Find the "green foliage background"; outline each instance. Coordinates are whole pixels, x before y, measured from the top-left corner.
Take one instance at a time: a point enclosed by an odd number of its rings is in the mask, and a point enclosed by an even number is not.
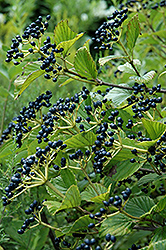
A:
[[[102,22],[118,5],[120,1],[97,1],[80,0],[60,1],[44,0],[45,1],[32,0],[26,1],[14,0],[0,1],[0,92],[0,122],[1,126],[0,131],[4,130],[13,117],[18,115],[20,109],[30,101],[35,99],[41,93],[48,89],[52,91],[53,95],[52,102],[56,102],[59,97],[65,97],[70,96],[79,91],[84,84],[74,81],[72,83],[60,88],[57,84],[45,80],[42,76],[33,83],[33,87],[29,87],[22,95],[19,100],[14,100],[13,96],[14,90],[14,80],[22,71],[22,65],[17,67],[10,65],[9,67],[5,62],[5,58],[6,52],[10,46],[12,38],[16,35],[22,33],[25,27],[39,15],[44,15],[51,14],[50,26],[48,32],[51,33],[57,23],[63,19],[68,19],[70,28],[78,33],[82,32],[86,32],[84,36],[80,39],[72,49],[70,53],[75,54],[77,48],[87,40],[93,36],[94,32]],[[5,250],[12,249],[24,250],[25,249],[37,250],[42,249],[46,250],[52,247],[49,239],[47,238],[48,230],[44,228],[35,228],[22,236],[17,235],[17,230],[26,218],[24,211],[29,205],[30,201],[36,196],[36,192],[33,190],[24,196],[21,197],[10,205],[10,210],[5,210],[0,202],[1,223],[0,228],[0,244]],[[141,60],[143,65],[140,71],[142,75],[154,68],[158,73],[164,71],[165,59],[160,50],[160,46],[154,38],[148,36],[148,27],[146,32],[146,23],[144,26],[144,34],[136,44],[134,57]],[[130,74],[125,74],[121,77],[114,78],[114,73],[121,64],[121,60],[115,60],[114,64],[110,61],[107,66],[102,67],[98,65],[98,69],[101,74],[103,80],[117,84],[124,84],[127,80]],[[0,194],[9,182],[12,172],[12,168],[17,160],[15,152],[6,159],[0,161],[1,166],[0,173]],[[149,232],[145,231],[135,232],[133,231],[130,238],[124,237],[119,243],[121,250],[126,249],[139,239],[142,243],[146,242]],[[158,22],[163,14],[154,12],[151,17],[156,31],[160,31],[163,24]],[[122,97],[117,98],[119,90],[115,89],[115,92],[110,97],[117,106],[123,102]],[[40,200],[47,198],[47,194],[45,188],[38,190],[37,196],[40,196]],[[61,224],[63,217],[55,215],[57,226]],[[166,87],[165,77],[161,77],[160,83],[162,87]],[[93,87],[94,91],[107,89],[105,87]],[[140,21],[144,21],[145,16],[139,12],[139,17]],[[95,60],[98,59],[92,48],[92,54]],[[126,40],[125,30],[123,30],[123,34],[124,44]],[[100,54],[100,57],[108,56],[107,52]],[[120,48],[115,43],[114,52]],[[161,107],[164,109],[166,101],[165,98]],[[157,78],[155,78],[152,84],[157,84]],[[166,35],[160,33],[165,40]],[[52,223],[52,218],[49,218],[49,223]],[[148,128],[150,124],[144,125]],[[127,97],[124,92],[124,99]],[[71,218],[75,216],[72,213]],[[165,116],[162,121],[166,120]],[[93,88],[89,85],[89,89]],[[147,86],[152,88],[152,85]]]

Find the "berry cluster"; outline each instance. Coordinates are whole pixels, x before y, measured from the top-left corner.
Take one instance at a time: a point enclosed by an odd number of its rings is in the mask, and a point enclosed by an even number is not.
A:
[[[46,21],[43,21],[42,15],[41,17],[40,15],[36,21],[31,23],[25,30],[22,36],[18,35],[17,35],[15,39],[12,39],[12,42],[11,49],[7,51],[7,57],[6,62],[10,62],[13,58],[14,60],[14,65],[18,65],[22,60],[26,54],[22,51],[21,45],[23,45],[29,43],[30,43],[32,47],[28,50],[28,54],[33,53],[36,43],[32,40],[34,39],[38,40],[44,33],[47,29],[49,24],[48,25],[48,20],[52,17],[49,15],[46,16]],[[18,59],[20,60],[17,60]]]
[[[28,108],[24,106],[20,112],[20,115],[15,118],[15,122],[10,123],[7,129],[3,131],[2,135],[0,139],[0,145],[4,143],[2,142],[10,138],[10,135],[12,131],[13,131],[15,135],[14,138],[17,144],[17,147],[20,148],[22,144],[21,139],[22,139],[24,134],[26,134],[32,130],[32,127],[30,126],[29,125],[30,122],[34,123],[37,116],[37,112],[43,107],[47,107],[47,108],[51,106],[50,99],[52,96],[52,95],[51,91],[46,91],[46,94],[43,94],[36,98],[37,99],[33,102],[29,102]],[[43,120],[47,118],[45,117],[43,117]]]
[[[111,52],[112,50],[111,44],[114,42],[118,41],[120,33],[118,29],[127,18],[128,17],[126,13],[128,12],[128,9],[126,7],[125,9],[118,11],[119,10],[114,11],[112,15],[107,17],[108,22],[105,22],[96,30],[95,35],[92,39],[92,41],[93,41],[100,45],[94,47],[95,50],[100,50],[98,49],[104,50],[109,49]]]
[[[110,207],[108,206],[112,205],[116,207],[121,207],[122,203],[122,199],[117,195],[114,196],[116,197],[111,196],[108,201],[103,201],[103,203],[106,207]],[[124,200],[125,201],[128,199],[131,193],[131,189],[127,188],[126,189],[126,190],[121,193]]]
[[[157,86],[153,86],[151,90],[149,90],[149,95],[153,95],[153,97],[147,96],[146,86],[144,83],[142,84],[135,83],[133,87],[133,95],[129,98],[127,99],[128,103],[128,105],[132,105],[132,110],[134,113],[133,118],[143,118],[145,113],[151,109],[149,108],[151,108],[155,109],[157,104],[162,102],[162,97],[157,97],[156,93],[159,91],[160,91],[161,86],[159,83]]]
[[[44,34],[48,27],[48,20],[52,17],[49,15],[46,16],[46,21],[43,21],[43,19],[40,15],[36,21],[31,23],[25,30],[22,36],[17,35],[16,38],[12,39],[12,42],[11,49],[7,51],[7,57],[6,62],[14,61],[14,65],[17,65],[21,63],[23,58],[24,58],[31,54],[37,53],[41,56],[37,60],[42,62],[40,69],[45,71],[47,73],[43,76],[47,79],[52,79],[53,82],[56,82],[59,75],[62,70],[62,66],[57,62],[56,57],[59,54],[65,49],[61,48],[56,48],[56,44],[51,42],[49,35],[43,43],[42,47],[40,39],[43,34]],[[30,48],[26,50],[23,50],[23,46],[29,44]]]
[[[147,1],[144,3],[143,4],[141,0],[141,2],[136,0],[128,0],[124,6],[124,4],[120,4],[119,9],[121,9],[125,7],[126,6],[130,8],[136,7],[138,12],[139,10],[144,9],[152,9],[154,10],[160,8],[158,7],[162,7],[166,6],[166,2],[165,0],[161,0],[158,4],[158,2],[151,1]]]

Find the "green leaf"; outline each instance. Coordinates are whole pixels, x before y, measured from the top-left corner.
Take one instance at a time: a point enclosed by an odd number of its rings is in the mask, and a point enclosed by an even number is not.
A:
[[[46,201],[42,204],[45,205],[51,214],[55,214],[58,209],[61,205],[61,202],[49,200],[47,201]]]
[[[164,71],[159,75],[158,79],[159,78],[165,74],[166,74],[166,71]]]
[[[141,30],[140,28],[139,21],[137,13],[129,22],[127,26],[126,38],[127,40],[127,46],[129,49],[131,53],[132,53],[134,46],[135,48],[136,41],[139,35]]]
[[[9,76],[7,67],[5,65],[1,64],[0,67],[0,75],[4,76],[5,78],[9,80]]]
[[[105,95],[105,98],[109,99],[107,100],[112,100],[113,103],[117,106],[118,106],[123,102],[129,97],[131,96],[132,92],[132,91],[124,89],[120,89],[115,87],[113,89],[108,92],[109,93]],[[126,84],[119,84],[119,86],[129,86]]]
[[[155,121],[151,121],[147,119],[143,118],[142,121],[143,124],[149,135],[152,140],[154,140],[160,137],[166,130],[166,124],[160,123],[162,122]]]
[[[156,178],[157,176],[158,178],[158,174],[154,173],[149,173],[151,174],[148,174],[142,177],[138,182],[138,186],[140,186],[144,184],[144,183],[148,183],[155,180]]]
[[[125,73],[134,74],[136,75],[137,74],[132,66],[129,62],[124,63],[126,64],[120,65],[118,66],[118,70],[119,70]],[[133,62],[134,65],[137,69],[138,71],[140,69],[141,63],[138,59],[134,59]]]
[[[157,228],[154,232],[154,236],[152,237],[151,242],[153,242],[153,243],[158,241],[161,240],[165,240],[166,238],[166,226],[161,227]]]
[[[121,213],[113,215],[112,213],[111,217],[108,218],[104,220],[100,228],[100,232],[101,236],[105,236],[108,233],[112,235],[118,236],[122,236],[129,233],[131,231],[134,220],[130,218],[123,214],[119,214]]]
[[[73,173],[70,169],[66,168],[65,169],[61,169],[60,174],[63,181],[64,182],[67,189],[70,188],[71,185],[77,185],[77,182],[75,177]]]
[[[35,228],[28,230],[23,235],[19,235],[17,232],[18,229],[23,225],[23,221],[17,220],[13,220],[5,227],[5,231],[9,236],[10,234],[11,239],[13,239],[22,247],[23,247],[22,249],[33,250],[37,249],[41,250],[43,247],[46,241],[48,236],[49,228],[41,227],[37,232]],[[20,249],[22,248],[18,248]]]
[[[156,205],[155,210],[154,208],[155,212],[157,212],[158,213],[165,209],[166,209],[166,194]]]
[[[155,71],[151,71],[142,76],[141,77],[137,76],[133,76],[129,77],[129,79],[134,80],[140,83],[146,83],[153,79],[156,73]]]
[[[83,216],[76,220],[70,230],[70,232],[80,231],[83,230],[87,229],[88,225],[91,223],[95,223],[95,220],[93,220],[88,216],[90,215],[86,215],[84,216]]]
[[[86,47],[82,47],[78,49],[76,53],[74,62],[74,66],[78,74],[79,74],[87,79],[96,79],[97,77],[97,71],[95,63],[91,55],[87,49]]]
[[[14,83],[15,87],[15,99],[17,99],[30,84],[36,79],[43,74],[44,74],[44,71],[40,69],[39,68],[41,64],[39,62],[35,62],[35,63],[28,64],[25,68],[25,70],[24,74],[20,76],[16,79]],[[37,71],[36,69],[37,67]],[[26,71],[27,69],[27,73]]]
[[[110,55],[105,57],[99,58],[99,64],[102,66],[106,63],[111,60],[118,59],[125,59],[129,58],[126,56],[122,56]]]
[[[3,98],[7,98],[7,97],[9,94],[8,90],[6,89],[2,86],[0,86],[0,96]]]
[[[140,249],[143,250],[162,250],[166,249],[166,240],[161,240],[163,241],[157,241],[159,242],[152,243],[148,246]]]
[[[125,160],[127,161],[123,161],[118,164],[116,168],[117,173],[114,176],[113,174],[113,179],[117,181],[121,181],[129,177],[130,176],[140,168],[142,167],[143,163],[142,164],[135,162],[136,163],[131,163],[130,160]],[[126,153],[127,155],[127,152]]]
[[[94,133],[90,131],[88,132],[82,132],[78,134],[73,136],[64,142],[66,145],[67,143],[67,148],[79,148],[79,147],[81,148],[89,146],[92,146],[94,143],[96,139],[96,137]]]
[[[102,203],[103,200],[107,200],[108,199],[111,187],[112,184],[109,185],[108,189],[102,185],[98,183],[95,183],[93,184],[94,188],[90,185],[85,189],[86,190],[82,192],[81,195],[82,200],[90,201],[98,203]]]
[[[65,196],[59,209],[58,208],[56,212],[61,211],[61,210],[75,207],[79,206],[81,202],[81,198],[80,193],[77,186],[76,185],[72,185],[67,191]]]
[[[140,217],[144,215],[149,212],[151,208],[155,205],[154,200],[147,196],[140,196],[140,197],[129,199],[129,200],[126,205],[125,207],[125,211],[128,213],[133,216]]]
[[[63,48],[64,49],[62,53],[64,57],[66,55],[68,51],[75,42],[85,34],[83,33],[77,34],[76,32],[72,31],[68,25],[68,20],[62,20],[62,21],[58,23],[54,30],[54,40],[57,45],[57,49]]]

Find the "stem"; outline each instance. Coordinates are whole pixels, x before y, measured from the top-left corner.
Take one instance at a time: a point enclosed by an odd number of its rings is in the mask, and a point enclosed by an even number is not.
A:
[[[151,166],[155,172],[156,173],[159,175],[161,175],[160,171],[156,168],[154,166],[151,162],[150,164]]]
[[[127,60],[131,65],[139,77],[140,77],[140,75],[138,71],[133,63],[133,61],[130,57],[127,51],[124,46],[119,39],[118,43],[122,48],[124,52],[127,56],[129,59]]]
[[[94,189],[98,196],[101,195],[99,193],[91,181],[88,175],[82,166],[81,168],[89,183],[93,189]]]
[[[63,199],[64,199],[65,196],[54,186],[51,182],[47,180],[45,184],[50,188]]]
[[[54,241],[55,237],[53,233],[51,228],[49,228],[49,238],[50,238],[52,243],[54,247],[54,249],[57,249],[57,247],[55,243],[55,239]],[[43,212],[42,215],[42,221],[48,224],[48,222],[45,212]]]

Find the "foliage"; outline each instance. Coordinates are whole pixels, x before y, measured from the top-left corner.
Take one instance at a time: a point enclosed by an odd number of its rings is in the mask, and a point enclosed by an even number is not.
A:
[[[2,66],[0,71],[5,81],[9,83],[8,89],[1,85],[0,96],[5,99],[5,111],[9,95],[20,103],[23,97],[30,90],[35,92],[36,82],[42,79],[41,85],[45,92],[32,99],[23,107],[11,123],[3,130],[5,115],[4,111],[1,129],[0,148],[0,156],[2,177],[1,182],[2,200],[0,208],[3,214],[1,219],[2,227],[0,244],[2,249],[59,249],[125,249],[165,249],[166,239],[165,229],[166,203],[165,189],[166,155],[165,85],[165,74],[164,65],[166,57],[164,27],[165,17],[163,0],[157,4],[137,1],[134,3],[121,4],[118,11],[112,7],[112,12],[107,19],[96,31],[92,39],[97,61],[92,56],[89,38],[76,49],[76,44],[85,34],[74,32],[70,27],[69,22],[65,19],[56,24],[52,34],[48,29],[51,15],[40,16],[12,40],[11,48],[3,47],[6,54],[6,63]],[[70,96],[62,92],[54,103],[54,93],[49,89],[48,85],[66,88],[70,85],[73,90]],[[78,82],[83,87],[78,91]]]

